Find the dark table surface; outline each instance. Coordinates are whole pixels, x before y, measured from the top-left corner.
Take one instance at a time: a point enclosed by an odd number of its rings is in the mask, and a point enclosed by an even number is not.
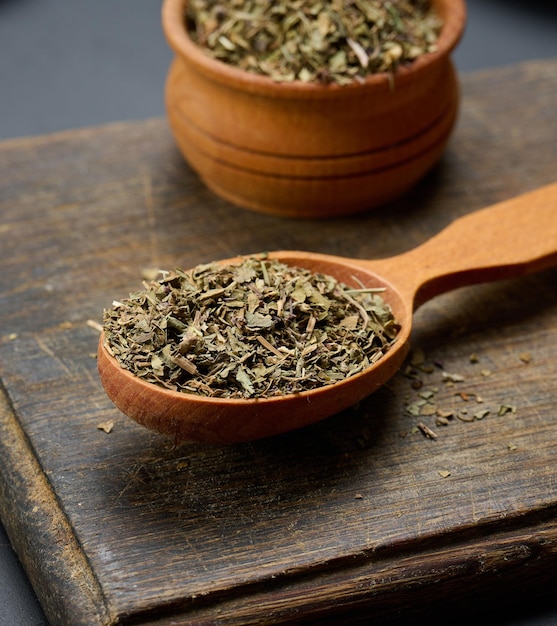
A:
[[[141,119],[163,115],[163,85],[171,54],[164,40],[160,26],[160,3],[152,0],[98,0],[94,3],[74,2],[70,0],[0,0],[0,139],[46,133],[118,120]],[[525,3],[518,0],[468,0],[469,18],[466,34],[455,55],[458,69],[462,72],[515,63],[523,60],[557,56],[557,5],[535,0]],[[4,531],[0,525],[0,625],[38,626],[47,623],[41,609]],[[557,624],[557,597],[510,613],[503,607],[495,614],[485,615],[485,623],[521,626],[541,626]]]

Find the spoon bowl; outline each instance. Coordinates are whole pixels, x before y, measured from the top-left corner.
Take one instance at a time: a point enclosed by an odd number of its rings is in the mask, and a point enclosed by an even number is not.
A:
[[[413,310],[438,294],[466,285],[514,277],[537,271],[557,264],[557,183],[460,218],[424,244],[396,257],[371,261],[298,251],[282,251],[270,253],[270,258],[317,272],[328,274],[349,285],[385,288],[383,298],[389,304],[400,327],[395,343],[379,361],[360,373],[333,384],[300,393],[261,399],[212,398],[168,390],[143,380],[122,367],[110,353],[102,333],[98,349],[98,367],[101,381],[108,396],[121,411],[144,426],[175,439],[222,444],[253,440],[274,435],[305,426],[335,414],[358,402],[387,382],[400,368],[409,349]]]

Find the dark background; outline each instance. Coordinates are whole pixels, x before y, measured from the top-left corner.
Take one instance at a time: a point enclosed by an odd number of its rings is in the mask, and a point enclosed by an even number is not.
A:
[[[39,134],[115,121],[147,118],[164,115],[163,84],[172,55],[165,42],[160,25],[160,0],[0,0],[0,139]],[[557,57],[557,2],[534,0],[468,0],[468,25],[464,38],[454,56],[459,71],[466,72],[540,58]],[[24,573],[4,531],[0,525],[0,626],[42,626],[47,623]],[[482,623],[498,626],[555,626],[557,622],[557,597],[510,612],[503,607],[495,614],[487,615]]]

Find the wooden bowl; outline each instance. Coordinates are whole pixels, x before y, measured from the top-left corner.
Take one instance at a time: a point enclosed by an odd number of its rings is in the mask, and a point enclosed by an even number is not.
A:
[[[444,22],[436,52],[423,55],[410,65],[398,69],[392,78],[385,74],[377,74],[345,86],[295,82],[278,83],[265,76],[255,75],[211,58],[189,38],[184,22],[185,0],[164,0],[162,14],[163,30],[175,54],[167,79],[165,96],[168,120],[180,150],[208,187],[221,196],[243,207],[282,216],[312,218],[340,216],[367,210],[397,198],[416,184],[441,156],[455,123],[459,101],[458,81],[450,55],[462,35],[466,20],[465,0],[431,0]]]

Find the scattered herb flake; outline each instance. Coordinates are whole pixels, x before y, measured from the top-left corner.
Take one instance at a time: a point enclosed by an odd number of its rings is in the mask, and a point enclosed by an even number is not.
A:
[[[437,406],[432,403],[428,402],[422,406],[420,411],[420,415],[424,416],[428,416],[435,415],[437,411]]]
[[[422,434],[427,438],[432,440],[436,440],[438,437],[438,435],[426,425],[421,422],[417,424],[417,427]]]
[[[502,416],[508,413],[515,413],[517,408],[513,405],[501,405],[498,411],[498,416]]]
[[[474,416],[472,415],[467,414],[467,413],[463,411],[456,414],[457,418],[461,421],[466,422],[473,422],[474,420]]]
[[[439,426],[445,426],[449,424],[449,419],[446,417],[442,415],[437,415],[435,421],[436,425]]]
[[[108,434],[113,430],[114,424],[114,420],[108,420],[97,424],[97,429],[103,431]]]
[[[451,373],[443,371],[442,374],[442,378],[444,382],[453,383],[462,382],[465,380],[463,376],[459,374],[453,373]]]
[[[90,319],[86,321],[87,326],[100,333],[103,329],[102,324],[101,324],[95,320]]]

